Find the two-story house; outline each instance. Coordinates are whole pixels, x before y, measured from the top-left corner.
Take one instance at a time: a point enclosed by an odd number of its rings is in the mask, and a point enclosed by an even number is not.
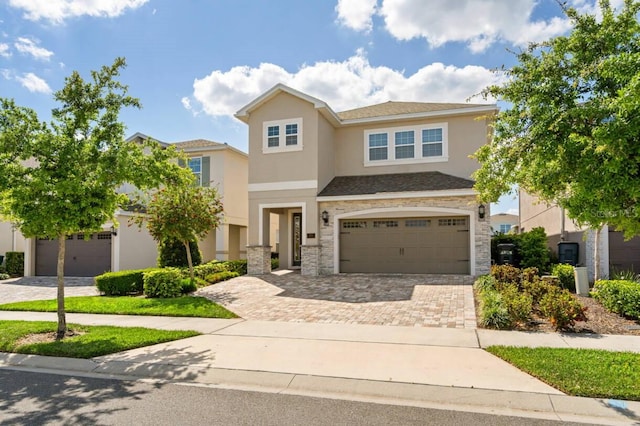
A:
[[[238,111],[236,117],[249,125],[249,232],[247,249],[249,274],[264,274],[270,271],[269,257],[273,243],[270,238],[270,215],[279,214],[279,248],[280,266],[286,268],[300,267],[303,275],[346,273],[412,273],[477,275],[487,273],[490,266],[490,236],[489,207],[477,203],[471,175],[479,164],[469,156],[488,141],[490,121],[497,110],[496,105],[402,102],[389,102],[337,113],[321,100],[279,84]]]
[[[246,258],[248,213],[247,188],[247,154],[226,144],[200,139],[173,143],[176,148],[188,155],[188,165],[196,176],[198,186],[216,185],[224,206],[224,219],[218,228],[211,231],[199,244],[203,262],[214,260],[232,260]],[[85,238],[84,234],[69,235],[66,245],[65,276],[94,276],[104,272],[152,267],[156,265],[158,256],[157,244],[146,229],[131,224],[131,216],[138,213],[120,210],[116,212],[117,224],[105,223],[103,231]],[[25,238],[7,222],[1,222],[0,227],[0,254],[9,251],[25,251],[25,275],[56,275],[57,240]],[[150,137],[137,132],[126,140],[131,141],[144,140]],[[123,185],[118,191],[129,194],[137,189],[131,185]],[[157,142],[168,147],[169,143]]]

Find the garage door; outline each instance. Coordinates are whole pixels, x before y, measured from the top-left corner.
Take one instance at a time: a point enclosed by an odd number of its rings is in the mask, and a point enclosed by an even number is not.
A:
[[[95,276],[110,270],[111,266],[111,240],[112,236],[110,232],[101,232],[103,233],[94,234],[87,240],[84,239],[84,234],[75,234],[67,237],[65,252],[65,276]],[[38,239],[36,246],[36,275],[47,276],[55,276],[56,274],[58,247],[58,240]]]
[[[452,217],[381,218],[371,219],[350,219],[340,221],[340,272],[383,273],[470,274],[469,249],[469,217]]]

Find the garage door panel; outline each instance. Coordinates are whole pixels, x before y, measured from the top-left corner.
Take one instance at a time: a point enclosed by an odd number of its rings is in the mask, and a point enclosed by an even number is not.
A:
[[[469,274],[469,240],[468,217],[441,217],[394,219],[380,218],[341,222],[340,245],[340,272],[347,272],[463,274]],[[345,223],[353,229],[345,229]],[[357,230],[352,228],[357,224]]]
[[[65,276],[95,276],[111,270],[111,232],[105,232],[91,235],[88,239],[84,239],[84,234],[75,234],[68,237],[65,244]],[[52,276],[57,274],[57,264],[58,244],[57,240],[38,239],[36,243],[36,275],[45,276]]]

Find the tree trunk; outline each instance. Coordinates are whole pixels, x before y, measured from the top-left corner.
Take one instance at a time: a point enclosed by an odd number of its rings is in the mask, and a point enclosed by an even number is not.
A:
[[[57,306],[58,324],[56,336],[57,341],[63,339],[67,330],[64,300],[64,265],[65,253],[66,235],[63,234],[59,236],[59,243],[57,265]]]
[[[191,283],[195,283],[194,269],[193,268],[192,260],[189,241],[185,241],[184,243],[186,250],[188,266],[189,267],[190,277]]]
[[[594,260],[594,283],[600,279],[600,251],[599,247],[600,243],[600,232],[601,228],[595,228],[595,237]]]

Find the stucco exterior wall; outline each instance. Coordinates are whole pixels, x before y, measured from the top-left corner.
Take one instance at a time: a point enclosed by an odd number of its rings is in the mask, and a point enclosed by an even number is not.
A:
[[[470,178],[472,173],[479,167],[477,161],[468,157],[488,141],[487,119],[478,119],[478,115],[467,116],[443,117],[397,122],[370,123],[365,125],[351,126],[337,129],[335,145],[336,171],[336,176],[381,174],[392,173],[405,173],[429,171],[436,171],[464,178]],[[375,129],[398,128],[414,126],[424,124],[435,124],[438,123],[448,123],[448,160],[444,162],[409,163],[379,166],[365,166],[365,131]],[[389,150],[393,146],[390,141]]]
[[[335,263],[335,250],[336,245],[335,234],[336,218],[349,213],[361,212],[361,215],[351,217],[412,217],[421,216],[466,215],[470,217],[473,225],[470,235],[472,247],[472,259],[475,255],[475,261],[472,265],[471,275],[480,275],[488,273],[490,268],[490,223],[487,216],[483,219],[479,219],[477,213],[477,205],[474,197],[457,197],[411,198],[383,200],[325,201],[319,203],[319,211],[326,210],[329,214],[329,224],[320,226],[320,274],[332,274],[336,272]],[[367,212],[375,209],[379,211],[375,212]]]
[[[317,150],[318,138],[318,113],[311,104],[298,98],[285,93],[280,93],[252,113],[249,119],[249,183],[261,183],[317,180],[318,172]],[[263,154],[263,123],[267,121],[293,119],[302,117],[302,150],[287,152],[276,152]]]
[[[112,270],[116,271],[120,270],[135,269],[139,269],[157,266],[158,251],[157,245],[145,227],[140,228],[136,225],[128,226],[128,220],[129,216],[119,215],[117,219],[119,226],[117,231],[118,235],[112,238]]]

